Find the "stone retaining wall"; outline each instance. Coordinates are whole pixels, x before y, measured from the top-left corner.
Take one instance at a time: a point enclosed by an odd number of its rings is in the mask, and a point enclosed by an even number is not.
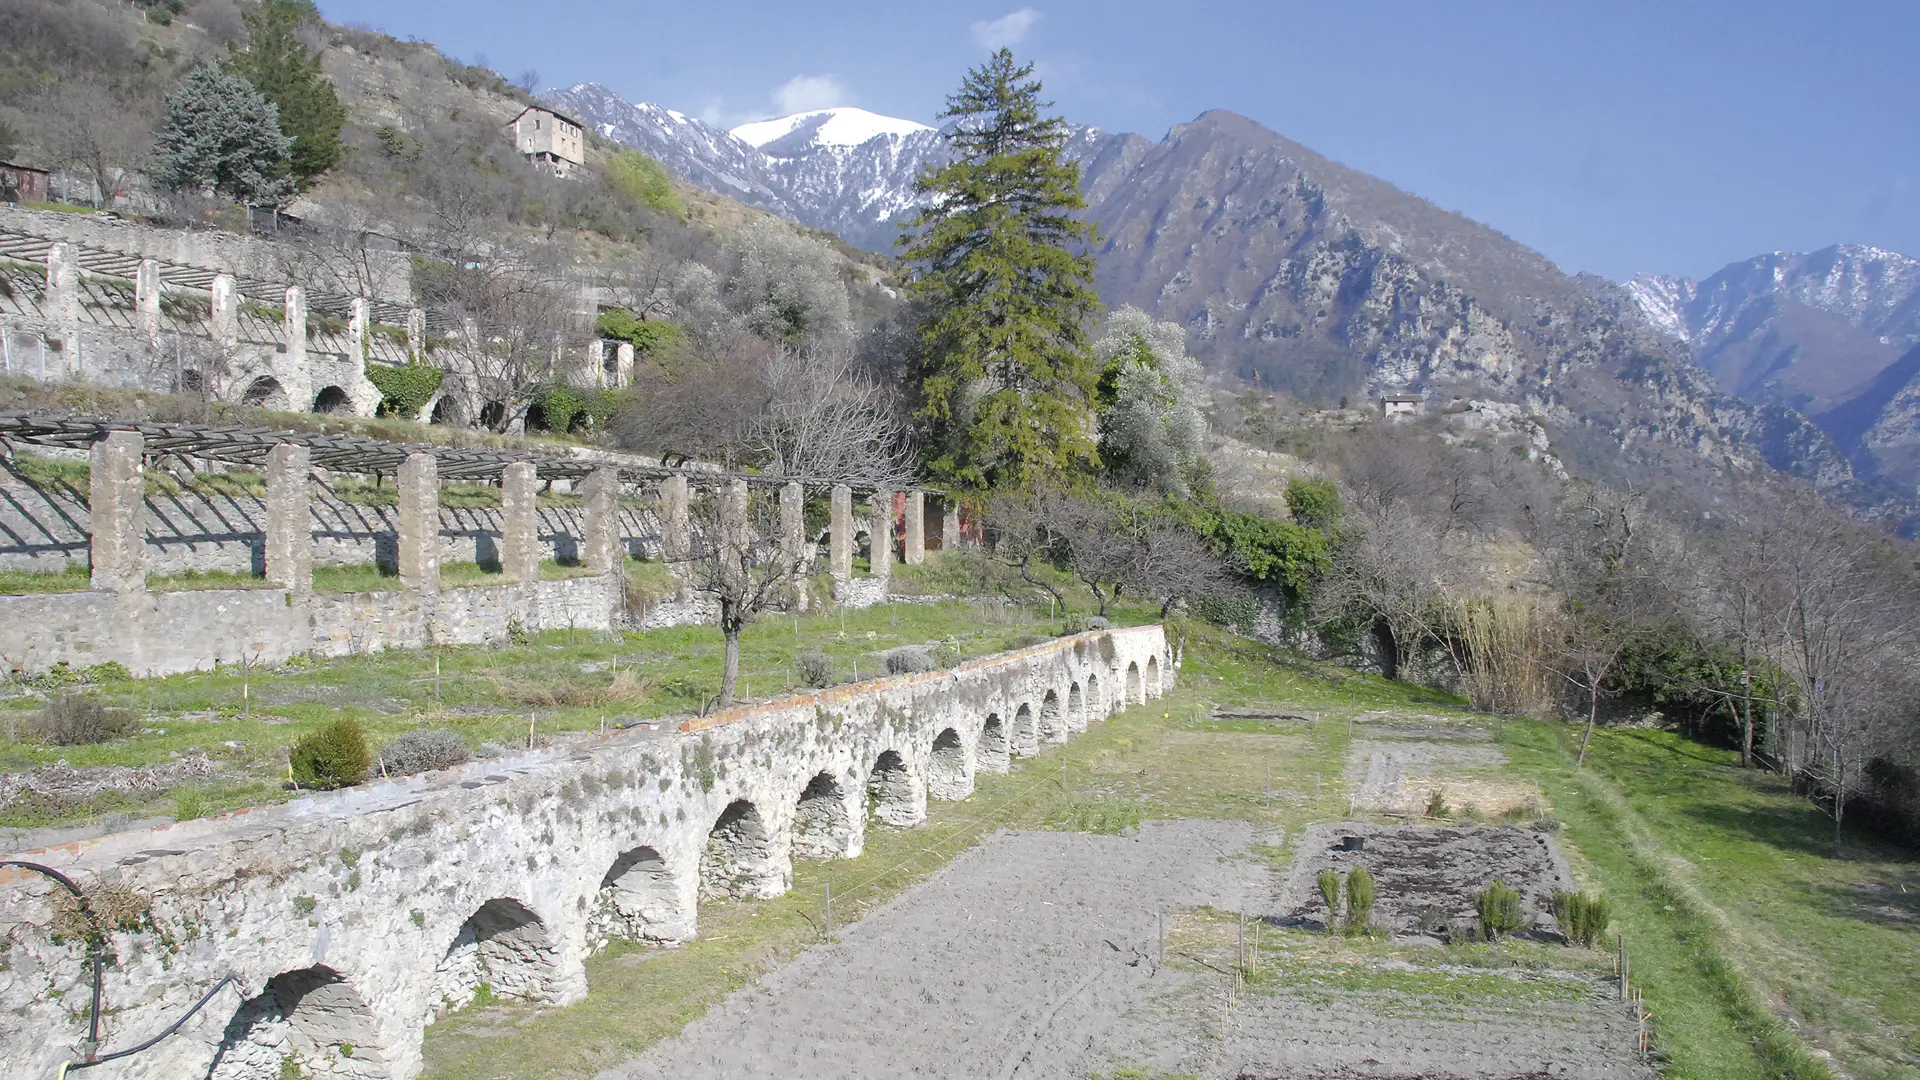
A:
[[[790,888],[794,858],[857,858],[869,819],[909,828],[925,819],[926,798],[966,798],[980,770],[996,772],[1128,704],[1159,696],[1172,680],[1172,659],[1159,626],[1068,637],[944,671],[849,685],[733,710],[664,733],[622,732],[585,748],[540,752],[140,833],[122,833],[29,854],[89,884],[125,890],[145,904],[146,929],[114,934],[106,1049],[128,1046],[165,1027],[229,971],[245,979],[245,995],[226,989],[179,1033],[139,1056],[92,1071],[97,1080],[275,1080],[291,1056],[311,1075],[408,1080],[419,1073],[422,1028],[487,988],[493,996],[564,1005],[588,994],[584,958],[611,936],[671,942],[696,937],[702,900],[775,896]],[[80,946],[52,941],[48,882],[23,872],[0,870],[0,1013],[0,1053],[27,1077],[51,1076],[84,1038],[88,980]]]

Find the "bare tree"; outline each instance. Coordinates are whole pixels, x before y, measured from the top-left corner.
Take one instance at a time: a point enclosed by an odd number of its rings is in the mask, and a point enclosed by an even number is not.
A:
[[[767,404],[745,430],[743,444],[765,470],[778,475],[811,478],[827,478],[875,489],[896,490],[910,480],[914,472],[906,414],[896,394],[855,371],[851,355],[843,351],[805,351],[781,345],[773,347],[764,372]]]
[[[26,112],[35,141],[40,143],[55,165],[86,175],[95,187],[99,206],[110,206],[125,177],[145,163],[153,140],[155,104],[134,92],[88,75],[76,75],[49,86],[28,104]]]
[[[284,247],[283,271],[290,280],[307,283],[313,287],[369,298],[383,298],[405,293],[410,282],[410,268],[396,242],[380,234],[370,216],[338,207],[329,214],[307,220],[305,228],[288,234]]]
[[[739,670],[739,643],[742,632],[764,611],[787,602],[812,561],[804,546],[796,553],[781,543],[777,496],[772,489],[751,489],[742,481],[733,481],[709,496],[694,500],[689,510],[691,571],[695,588],[713,596],[719,605],[719,626],[725,640],[725,656],[719,699],[721,708],[734,703]]]

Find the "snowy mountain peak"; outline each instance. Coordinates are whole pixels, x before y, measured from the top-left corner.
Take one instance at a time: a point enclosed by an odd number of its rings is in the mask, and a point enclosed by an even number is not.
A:
[[[1655,274],[1641,274],[1624,283],[1624,287],[1650,322],[1659,330],[1668,336],[1684,342],[1690,339],[1693,330],[1688,323],[1686,308],[1697,297],[1698,285],[1689,279]]]
[[[798,113],[784,117],[741,125],[732,129],[730,133],[750,145],[776,156],[789,156],[792,151],[821,146],[856,147],[882,135],[905,136],[934,129],[914,121],[880,115],[853,106]]]

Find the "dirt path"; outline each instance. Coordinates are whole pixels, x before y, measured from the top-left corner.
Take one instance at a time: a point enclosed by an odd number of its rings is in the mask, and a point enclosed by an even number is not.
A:
[[[841,933],[836,944],[812,949],[629,1063],[600,1074],[607,1080],[692,1077],[1035,1078],[1085,1075],[1091,1051],[1109,1041],[1109,1030],[1154,978],[1159,910],[1202,905],[1259,910],[1272,903],[1266,866],[1243,856],[1255,835],[1244,822],[1150,822],[1134,837],[1036,832],[1000,833],[930,879]]]

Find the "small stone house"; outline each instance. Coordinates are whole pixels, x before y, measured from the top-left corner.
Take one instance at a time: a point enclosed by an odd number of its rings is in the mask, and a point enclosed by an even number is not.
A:
[[[565,177],[584,164],[584,130],[578,121],[540,106],[528,106],[507,125],[507,131],[517,150],[530,160],[547,165],[559,176]]]
[[[49,175],[47,171],[28,166],[0,161],[0,202],[12,203],[49,202]]]
[[[1426,395],[1422,393],[1389,393],[1382,396],[1383,415],[1389,418],[1417,414],[1423,411],[1426,401]]]

